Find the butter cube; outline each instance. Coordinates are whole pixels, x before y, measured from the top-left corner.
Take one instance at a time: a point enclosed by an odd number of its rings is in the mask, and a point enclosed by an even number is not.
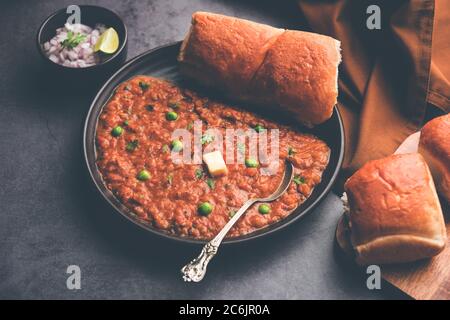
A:
[[[212,151],[214,152],[207,153],[203,155],[203,161],[204,161],[208,168],[209,173],[214,177],[225,175],[229,173],[222,155],[220,151]]]

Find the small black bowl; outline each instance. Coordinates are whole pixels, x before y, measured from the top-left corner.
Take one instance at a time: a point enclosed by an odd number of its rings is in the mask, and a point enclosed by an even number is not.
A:
[[[80,23],[93,27],[98,23],[103,24],[108,28],[111,27],[115,29],[119,36],[119,46],[118,50],[104,61],[96,65],[83,68],[74,68],[63,66],[52,61],[46,56],[42,45],[56,35],[56,29],[64,26],[70,14],[66,14],[66,8],[60,9],[49,16],[41,25],[37,34],[37,48],[43,61],[43,65],[45,69],[45,73],[49,75],[48,80],[54,80],[55,84],[63,78],[65,79],[69,78],[72,84],[76,82],[81,85],[97,84],[104,80],[123,64],[127,56],[127,30],[125,25],[121,18],[111,10],[98,6],[84,5],[80,5],[81,19]]]

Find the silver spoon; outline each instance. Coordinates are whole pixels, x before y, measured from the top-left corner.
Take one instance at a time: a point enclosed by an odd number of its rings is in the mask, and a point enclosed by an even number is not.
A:
[[[271,202],[282,196],[289,186],[293,178],[294,170],[293,164],[286,160],[285,165],[285,169],[283,179],[275,192],[266,198],[256,198],[247,200],[243,205],[236,213],[216,236],[216,237],[206,244],[203,248],[199,256],[186,265],[181,270],[184,281],[191,282],[198,282],[202,280],[206,273],[207,266],[211,259],[217,254],[218,248],[225,236],[242,215],[244,214],[249,207],[258,202]]]

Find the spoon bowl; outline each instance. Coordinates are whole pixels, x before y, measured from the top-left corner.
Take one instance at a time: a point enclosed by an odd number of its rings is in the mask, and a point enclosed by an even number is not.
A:
[[[256,202],[271,202],[275,200],[281,196],[287,189],[292,181],[294,174],[294,168],[291,162],[287,161],[285,161],[285,169],[283,177],[277,189],[269,196],[265,198],[262,198],[256,199]]]

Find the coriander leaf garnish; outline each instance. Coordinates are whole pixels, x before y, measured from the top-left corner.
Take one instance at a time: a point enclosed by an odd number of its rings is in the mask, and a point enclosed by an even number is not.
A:
[[[205,133],[201,138],[200,140],[202,145],[209,143],[212,143],[210,142],[214,141],[215,137],[212,135]]]
[[[61,42],[60,43],[64,48],[71,49],[75,48],[77,46],[86,39],[87,36],[83,34],[79,33],[74,33],[71,31],[70,30],[67,34],[67,38]]]
[[[299,175],[295,175],[293,179],[294,183],[298,184],[296,185],[304,184],[306,182],[305,178]]]
[[[288,156],[293,156],[296,152],[292,147],[288,147]]]
[[[201,179],[202,178],[204,174],[202,169],[196,169],[195,172],[195,176],[197,179]]]
[[[144,82],[140,81],[139,84],[140,88],[144,91],[146,91],[150,86],[150,85]]]
[[[233,216],[238,212],[235,210],[230,210],[229,213],[229,217],[232,218],[233,218]]]
[[[126,146],[126,150],[132,152],[130,151],[134,151],[137,148],[138,144],[138,140],[133,140],[129,142],[128,142]]]
[[[210,189],[214,189],[215,185],[215,181],[213,179],[209,178],[206,180],[206,182]]]
[[[186,130],[191,130],[193,127],[194,123],[193,122],[189,122],[186,128],[188,129]]]
[[[166,144],[165,143],[162,147],[162,152],[165,153],[169,152],[170,150],[169,146]]]
[[[154,111],[154,106],[149,104],[149,105],[146,106],[146,110],[151,112]]]
[[[260,133],[266,130],[261,124],[257,124],[254,128],[254,130],[258,133]]]

